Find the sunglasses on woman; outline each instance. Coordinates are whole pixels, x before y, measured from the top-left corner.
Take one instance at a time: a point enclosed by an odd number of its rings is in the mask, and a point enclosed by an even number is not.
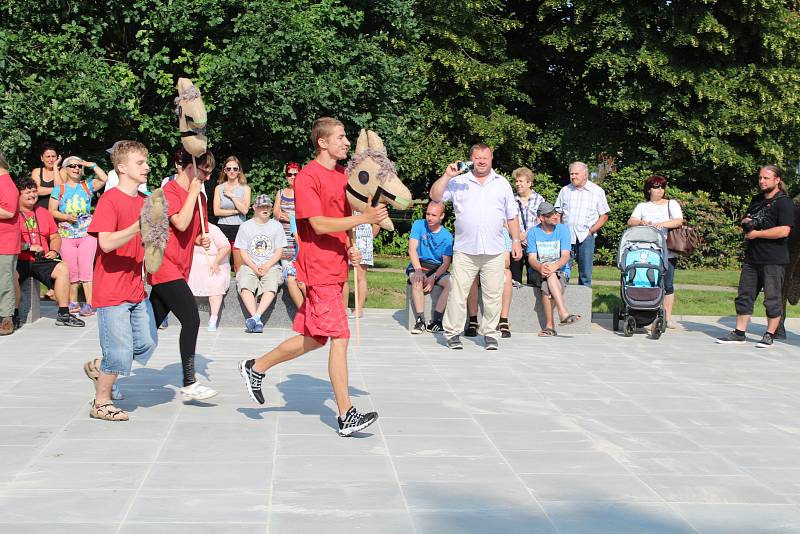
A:
[[[298,172],[290,172],[286,174],[288,175],[286,176],[290,176],[293,177],[297,176]]]
[[[83,167],[83,165],[81,164],[69,164],[65,167],[72,169],[79,169]]]
[[[225,171],[230,171],[237,172],[239,171],[239,167],[225,167]]]
[[[651,189],[665,189],[666,187],[666,185],[653,185],[652,184]]]

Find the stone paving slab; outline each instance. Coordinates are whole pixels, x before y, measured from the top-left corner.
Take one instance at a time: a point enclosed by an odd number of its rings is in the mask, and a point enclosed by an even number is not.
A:
[[[351,396],[358,409],[379,411],[381,419],[365,432],[346,440],[335,435],[335,405],[328,380],[326,352],[318,351],[273,369],[265,380],[266,406],[251,402],[234,367],[239,359],[263,353],[290,334],[287,329],[270,329],[258,336],[233,327],[199,334],[197,370],[221,394],[205,402],[183,403],[178,394],[180,371],[176,325],[159,332],[160,346],[146,368],[135,366],[133,376],[120,380],[131,422],[113,423],[88,419],[92,389],[82,370],[83,361],[98,354],[96,319],[90,318],[85,329],[57,328],[48,317],[0,340],[0,533],[290,533],[297,532],[464,533],[704,533],[800,532],[800,389],[800,319],[788,321],[789,339],[768,350],[716,345],[712,339],[732,328],[733,318],[683,317],[684,331],[668,331],[658,342],[639,334],[627,339],[610,331],[610,320],[601,316],[589,335],[548,338],[516,333],[494,353],[467,339],[463,351],[449,351],[435,336],[407,334],[402,311],[368,310],[361,322],[362,344],[350,344]],[[756,342],[765,326],[754,324],[749,339]]]

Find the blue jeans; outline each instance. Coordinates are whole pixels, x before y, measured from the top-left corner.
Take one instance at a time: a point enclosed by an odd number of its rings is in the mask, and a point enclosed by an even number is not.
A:
[[[129,376],[134,358],[143,365],[147,362],[157,346],[157,329],[154,321],[152,307],[148,298],[138,303],[124,303],[116,306],[102,307],[97,309],[100,344],[103,356],[100,369],[103,373],[121,376]]]
[[[590,287],[592,278],[593,258],[595,247],[595,235],[589,234],[583,242],[573,244],[572,249],[572,257],[576,259],[579,275],[578,277],[579,285]]]

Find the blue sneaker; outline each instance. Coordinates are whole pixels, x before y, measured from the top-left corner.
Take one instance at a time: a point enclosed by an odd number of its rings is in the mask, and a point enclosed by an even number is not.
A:
[[[254,333],[263,333],[264,324],[260,321],[257,321],[255,326]]]
[[[247,318],[245,321],[245,328],[247,333],[252,333],[256,332],[257,324],[257,322],[252,318]]]

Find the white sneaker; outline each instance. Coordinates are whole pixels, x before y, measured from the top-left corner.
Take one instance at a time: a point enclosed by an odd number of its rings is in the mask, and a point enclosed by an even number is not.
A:
[[[196,400],[204,400],[215,396],[219,393],[215,390],[198,382],[196,382],[188,386],[181,388],[180,391],[185,401]]]
[[[213,317],[211,318],[210,318],[208,322],[208,326],[207,330],[210,332],[216,332],[217,330],[217,318]]]

